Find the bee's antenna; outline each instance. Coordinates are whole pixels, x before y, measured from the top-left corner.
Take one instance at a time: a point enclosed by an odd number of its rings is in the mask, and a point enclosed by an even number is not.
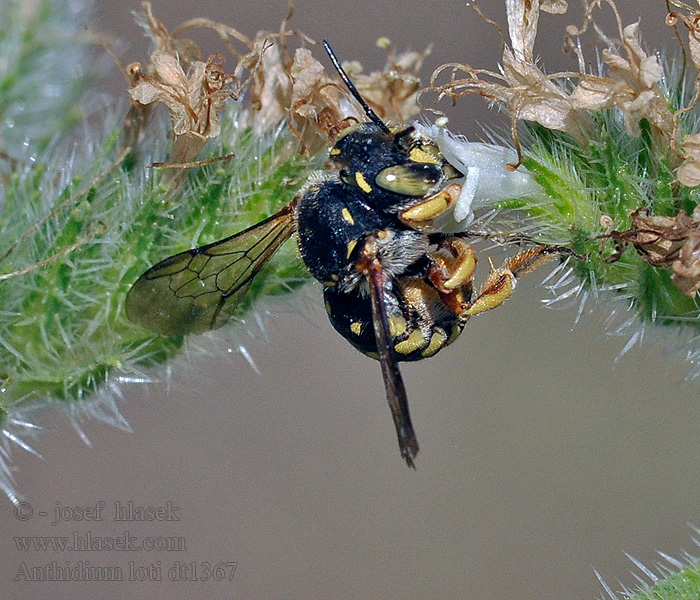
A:
[[[333,51],[328,42],[324,38],[323,45],[339,75],[353,96],[361,106],[369,119],[386,133],[391,133],[388,127],[368,105],[352,82],[350,80]]]

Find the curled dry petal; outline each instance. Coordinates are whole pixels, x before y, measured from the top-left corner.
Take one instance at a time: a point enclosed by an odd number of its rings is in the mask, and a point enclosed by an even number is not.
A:
[[[291,85],[289,74],[287,74],[279,43],[262,38],[255,41],[254,46],[261,57],[258,67],[253,75],[249,95],[254,115],[253,124],[256,130],[270,130],[283,121],[286,116]]]
[[[685,295],[694,299],[700,286],[700,231],[694,230],[689,233],[686,241],[679,251],[678,259],[672,264],[673,272],[671,279],[678,289]]]
[[[508,27],[513,52],[518,59],[528,62],[533,62],[534,45],[537,31],[540,8],[540,4],[539,0],[506,0],[506,4]]]
[[[289,103],[290,125],[300,139],[304,150],[314,152],[327,144],[328,139],[337,136],[343,120],[338,90],[336,86],[326,73],[322,64],[314,58],[308,49],[301,48],[296,51],[290,72],[292,80],[291,98]]]
[[[540,4],[540,11],[551,14],[565,14],[568,9],[568,4],[566,0],[542,0]]]
[[[663,70],[656,56],[650,56],[643,59],[640,64],[640,82],[648,88],[651,88],[663,78]]]
[[[679,182],[683,185],[689,187],[695,187],[700,185],[700,134],[694,134],[685,139],[683,146],[683,150],[684,154],[682,163],[677,171],[676,175]]]
[[[624,27],[623,32],[623,40],[628,54],[635,63],[640,61],[647,57],[647,53],[642,49],[639,22],[635,22]]]

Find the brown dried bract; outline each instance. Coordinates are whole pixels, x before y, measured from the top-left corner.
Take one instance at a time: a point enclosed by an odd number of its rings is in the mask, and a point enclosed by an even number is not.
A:
[[[323,64],[313,56],[306,44],[316,44],[302,33],[287,28],[294,8],[290,0],[288,13],[277,32],[260,32],[252,39],[225,25],[201,18],[189,20],[170,32],[153,14],[150,3],[144,1],[141,23],[154,44],[154,49],[147,64],[134,63],[125,68],[129,81],[131,98],[140,112],[129,117],[140,129],[144,120],[143,109],[159,103],[167,107],[171,116],[174,138],[170,162],[180,165],[197,163],[195,159],[208,140],[219,135],[221,111],[229,99],[238,99],[247,87],[249,104],[240,114],[240,120],[260,132],[274,131],[286,120],[302,151],[311,154],[327,146],[349,123],[365,119],[350,99],[340,79],[327,73]],[[417,73],[428,52],[394,55],[387,43],[383,45],[388,51],[388,61],[384,70],[366,75],[356,70],[354,77],[356,85],[369,104],[383,118],[402,122],[420,112],[417,97],[420,84]],[[216,54],[203,61],[198,45],[179,36],[192,28],[208,28],[217,33],[237,60],[233,73],[224,71],[222,55]],[[293,36],[299,43],[296,50],[291,50],[288,43]],[[174,169],[162,176],[168,180],[179,176]]]
[[[631,227],[624,231],[610,230],[604,235],[601,244],[601,254],[606,239],[615,240],[616,248],[613,254],[605,258],[605,262],[614,262],[620,259],[628,245],[632,244],[640,256],[647,262],[656,267],[671,267],[673,271],[671,279],[682,294],[694,298],[700,288],[700,208],[696,208],[691,217],[681,210],[675,217],[651,216],[646,209],[639,209],[630,213]]]
[[[467,94],[476,93],[506,106],[511,118],[514,141],[519,149],[516,125],[519,120],[534,121],[549,129],[566,132],[584,143],[592,127],[590,113],[614,107],[622,110],[629,135],[640,136],[639,122],[644,118],[650,123],[654,137],[671,154],[675,154],[676,119],[667,104],[659,85],[663,72],[656,55],[649,55],[643,50],[637,23],[624,26],[613,0],[594,0],[586,4],[582,27],[568,26],[566,49],[575,52],[580,70],[545,74],[535,62],[534,46],[540,12],[565,12],[565,2],[541,2],[537,0],[506,0],[510,46],[503,44],[502,73],[480,69],[465,63],[454,63],[441,66],[432,74],[430,91],[438,94],[438,100],[444,97],[456,98]],[[604,3],[612,9],[617,24],[619,44],[615,44],[596,27],[600,40],[606,46],[600,54],[608,72],[603,75],[593,75],[585,71],[589,62],[583,56],[579,39],[590,27],[593,11]],[[438,83],[444,73],[450,78],[447,83]]]
[[[404,123],[419,113],[421,108],[418,102],[418,97],[421,87],[419,73],[424,61],[433,49],[431,45],[422,52],[405,51],[395,55],[390,40],[381,37],[377,42],[377,46],[387,50],[387,61],[383,70],[373,72],[369,74],[363,74],[361,65],[354,63],[350,67],[354,73],[353,82],[364,99],[383,120]]]
[[[685,139],[682,145],[683,151],[683,161],[676,173],[676,177],[681,184],[688,187],[695,187],[700,185],[700,134],[693,134]]]
[[[306,47],[298,48],[291,62],[287,64],[280,44],[272,44],[263,55],[261,72],[265,73],[260,82],[252,86],[253,101],[257,111],[254,122],[261,126],[286,114],[291,131],[300,142],[302,152],[313,153],[326,146],[351,122],[365,119],[348,95],[345,87],[338,77],[330,76],[321,62]],[[383,120],[404,122],[421,111],[417,99],[420,83],[417,73],[430,49],[422,53],[406,52],[395,56],[386,42],[382,40],[380,45],[388,50],[387,64],[382,71],[362,74],[362,68],[356,63],[346,64],[346,70],[364,99]]]
[[[345,125],[346,116],[341,108],[341,96],[337,85],[327,74],[323,65],[314,57],[309,49],[304,47],[297,48],[292,59],[286,56],[288,49],[279,42],[270,42],[263,55],[260,70],[251,87],[252,110],[248,116],[255,131],[270,131],[286,119],[292,133],[299,140],[301,152],[311,154],[328,145]]]
[[[142,24],[155,46],[146,67],[134,62],[126,68],[130,78],[130,96],[136,105],[146,106],[158,103],[164,104],[170,113],[174,137],[170,160],[175,163],[185,163],[194,161],[208,140],[219,135],[221,129],[220,114],[227,100],[238,98],[242,89],[238,77],[232,73],[226,73],[223,68],[224,58],[219,54],[213,54],[204,62],[198,46],[190,40],[174,38],[153,14],[150,3],[144,1]],[[164,181],[178,177],[178,172],[172,171],[163,175]]]
[[[686,28],[688,33],[688,50],[690,58],[699,74],[696,76],[695,81],[696,94],[689,106],[680,109],[676,114],[690,111],[695,107],[700,99],[700,10],[687,5],[677,0],[669,0],[669,3],[687,12],[687,14],[676,11],[669,12],[666,18],[666,23],[671,26],[675,27],[679,21],[682,21]]]
[[[333,140],[344,127],[346,122],[340,103],[340,95],[337,85],[330,79],[321,63],[313,57],[309,49],[301,48],[296,51],[290,71],[291,80],[290,97],[288,101],[289,113],[289,125],[291,130],[301,143],[301,151],[312,154],[328,144],[329,140]]]

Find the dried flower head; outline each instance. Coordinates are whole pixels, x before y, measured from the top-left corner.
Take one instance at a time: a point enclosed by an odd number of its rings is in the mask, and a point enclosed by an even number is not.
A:
[[[275,40],[266,37],[260,66],[255,75],[250,91],[252,109],[247,115],[256,131],[270,130],[286,119],[292,133],[299,142],[301,153],[313,154],[326,146],[344,126],[345,120],[341,106],[338,86],[326,73],[324,67],[304,45],[296,49],[293,58],[288,57],[289,51],[285,34],[280,34],[280,38]],[[311,41],[302,35],[302,42]]]
[[[219,115],[227,99],[238,97],[239,91],[231,86],[236,83],[235,77],[223,71],[223,57],[217,54],[210,56],[207,62],[193,61],[186,72],[179,56],[162,51],[157,51],[152,54],[146,71],[133,67],[132,87],[129,92],[132,99],[144,106],[159,101],[168,107],[173,123],[173,132],[177,138],[188,135],[205,141],[218,135],[220,131]]]
[[[551,130],[566,132],[584,143],[593,126],[589,113],[615,107],[622,111],[629,135],[640,136],[639,122],[645,118],[653,127],[655,136],[663,140],[664,147],[671,148],[676,131],[675,120],[659,86],[662,70],[657,57],[646,53],[642,47],[637,22],[623,27],[621,18],[613,2],[609,2],[616,19],[620,44],[616,45],[600,33],[600,41],[607,45],[601,54],[606,71],[603,76],[586,72],[586,63],[577,40],[588,30],[593,10],[602,3],[596,0],[586,5],[583,26],[568,26],[566,46],[577,55],[580,70],[545,74],[534,61],[534,47],[540,11],[561,14],[566,11],[566,2],[541,3],[537,1],[510,0],[506,3],[510,46],[503,44],[501,73],[473,67],[465,63],[451,63],[438,68],[433,74],[429,91],[436,92],[439,99],[445,96],[452,98],[475,93],[505,105],[511,118],[514,141],[519,149],[516,125],[518,121],[533,121]],[[442,84],[437,83],[444,72],[449,74],[449,82]],[[487,22],[493,23],[478,9]]]
[[[301,145],[302,152],[312,154],[327,146],[349,123],[365,119],[348,96],[344,85],[337,76],[328,75],[324,66],[307,47],[297,48],[291,61],[285,58],[286,46],[272,41],[263,56],[259,73],[264,73],[264,77],[254,83],[251,89],[252,100],[255,111],[253,118],[257,127],[266,127],[269,122],[287,117],[289,126]],[[430,50],[421,53],[405,52],[395,56],[386,41],[379,46],[387,50],[388,60],[383,70],[362,75],[362,67],[356,62],[346,63],[344,67],[363,98],[383,120],[404,122],[419,113],[420,107],[417,100],[420,87],[418,72]]]
[[[608,239],[614,240],[616,244],[615,252],[604,260],[609,263],[615,262],[621,258],[628,244],[633,245],[637,252],[648,264],[658,267],[671,267],[673,271],[671,280],[683,295],[694,298],[700,286],[700,208],[696,208],[691,216],[681,211],[674,217],[652,216],[647,209],[639,209],[630,213],[631,226],[623,231],[612,230],[610,221],[605,222],[609,230],[603,237],[603,242]]]
[[[690,187],[695,187],[700,185],[700,134],[692,134],[685,139],[682,144],[683,152],[683,160],[676,173],[677,179],[682,185]]]
[[[302,151],[312,153],[327,145],[329,139],[335,138],[342,128],[345,122],[340,103],[340,93],[335,83],[330,79],[321,63],[313,57],[309,49],[301,48],[296,51],[290,70],[291,84],[289,103],[289,123],[292,130],[302,145]]]
[[[143,10],[142,25],[155,46],[147,64],[132,63],[127,69],[130,79],[129,95],[136,105],[147,106],[157,103],[165,105],[170,113],[174,138],[170,159],[171,163],[187,163],[194,161],[208,140],[218,136],[221,130],[220,115],[227,100],[239,98],[242,90],[238,77],[234,74],[227,74],[223,68],[224,58],[219,54],[213,54],[206,61],[202,60],[200,48],[192,40],[175,38],[153,14],[150,3],[144,2],[142,6]],[[165,173],[162,179],[173,187],[183,181],[182,172],[172,170]]]
[[[416,116],[421,110],[418,100],[421,84],[419,73],[425,60],[432,50],[432,46],[428,46],[423,52],[405,51],[395,55],[391,41],[385,38],[380,38],[377,42],[378,47],[387,50],[387,59],[384,69],[367,74],[362,74],[362,66],[358,63],[352,63],[355,85],[362,96],[383,120],[404,123]]]

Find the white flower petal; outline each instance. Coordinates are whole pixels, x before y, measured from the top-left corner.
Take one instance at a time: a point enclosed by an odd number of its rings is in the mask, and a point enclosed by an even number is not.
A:
[[[473,214],[471,210],[471,206],[476,193],[479,181],[480,169],[477,167],[468,167],[466,177],[457,202],[454,208],[453,217],[459,224],[467,219],[467,224],[473,220]]]
[[[463,226],[471,222],[474,208],[490,206],[500,201],[534,195],[541,194],[542,190],[522,166],[514,172],[507,166],[517,162],[517,153],[512,149],[494,145],[476,142],[469,142],[463,137],[452,136],[444,127],[415,123],[416,130],[434,140],[446,160],[465,174],[462,192],[453,213],[453,219]]]

